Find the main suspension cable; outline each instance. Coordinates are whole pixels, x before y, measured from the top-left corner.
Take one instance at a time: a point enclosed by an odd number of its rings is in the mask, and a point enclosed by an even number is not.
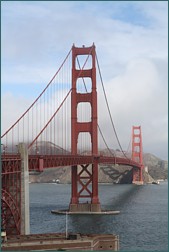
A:
[[[45,88],[41,93],[30,106],[20,117],[5,133],[0,137],[2,138],[18,123],[25,115],[34,105],[39,99],[42,95],[48,88],[52,82],[63,66],[70,54],[72,50],[72,47],[71,49],[67,55],[63,62],[59,68],[50,81]]]
[[[99,72],[101,82],[104,95],[108,111],[111,122],[116,138],[120,148],[123,154],[126,158],[130,160],[126,155],[122,148],[121,144],[116,131],[114,123],[112,117],[110,110],[110,107],[109,106],[107,97],[106,92],[104,86],[103,79],[102,77],[100,68],[97,55],[96,53],[96,60]]]
[[[103,134],[103,132],[102,132],[100,127],[98,123],[97,122],[97,126],[102,138],[104,143],[111,155],[115,156],[115,153],[112,152],[107,143]],[[88,92],[84,78],[82,78],[86,93]],[[79,68],[80,69],[81,69],[80,64],[78,57],[77,56],[77,61]]]

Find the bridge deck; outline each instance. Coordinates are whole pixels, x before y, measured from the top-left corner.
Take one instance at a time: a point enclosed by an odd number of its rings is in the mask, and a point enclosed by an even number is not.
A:
[[[86,156],[78,155],[29,155],[28,158],[29,166],[29,170],[32,171],[43,171],[43,169],[55,167],[72,166],[76,165],[89,164],[93,164],[97,161],[100,164],[104,164],[125,165],[134,167],[141,168],[141,165],[139,163],[135,162],[130,159],[118,157],[102,156],[94,156],[90,155]],[[19,154],[13,155],[15,154],[5,154],[7,155],[2,155],[2,162],[8,161],[20,159],[20,155]]]

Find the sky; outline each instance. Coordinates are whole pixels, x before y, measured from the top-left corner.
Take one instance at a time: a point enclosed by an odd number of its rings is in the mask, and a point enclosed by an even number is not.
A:
[[[1,120],[1,127],[2,133],[13,124],[35,99],[47,84],[62,62],[74,43],[77,47],[90,46],[95,43],[100,66],[108,101],[115,126],[123,149],[127,149],[131,134],[132,125],[142,125],[143,152],[151,153],[164,160],[168,160],[168,1],[162,1],[41,1],[1,1]],[[107,129],[108,118],[102,108],[102,97],[98,103],[99,112],[98,116],[103,128],[106,132],[106,138],[111,138],[112,130]],[[98,97],[102,87],[98,86]]]

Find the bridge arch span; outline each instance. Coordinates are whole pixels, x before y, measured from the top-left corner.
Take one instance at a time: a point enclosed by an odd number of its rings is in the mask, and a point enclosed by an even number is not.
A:
[[[11,194],[5,190],[3,188],[2,190],[2,200],[1,204],[2,212],[2,221],[1,219],[2,224],[1,224],[3,229],[4,228],[8,234],[14,235],[19,234],[20,234],[20,224],[21,226],[20,212],[17,206],[16,205],[14,200]]]

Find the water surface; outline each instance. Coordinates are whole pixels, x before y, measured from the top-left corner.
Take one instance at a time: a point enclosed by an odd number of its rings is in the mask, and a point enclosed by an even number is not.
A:
[[[99,185],[99,196],[102,208],[108,210],[121,210],[119,215],[102,215],[88,216],[84,215],[76,216],[68,216],[68,232],[89,233],[113,233],[119,235],[120,239],[120,250],[131,251],[168,251],[168,182],[164,182],[159,185],[145,185],[141,186],[129,185],[123,185],[103,184]],[[71,185],[55,184],[30,184],[30,215],[31,233],[42,233],[65,232],[66,226],[66,220],[65,216],[51,214],[51,210],[58,209],[68,209],[71,191]]]

